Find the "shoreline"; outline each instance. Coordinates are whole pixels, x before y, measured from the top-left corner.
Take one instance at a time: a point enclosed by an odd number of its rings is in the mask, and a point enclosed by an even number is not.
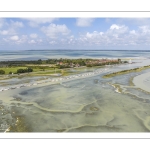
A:
[[[45,83],[48,84],[55,84],[64,82],[71,81],[73,80],[86,78],[98,75],[99,74],[104,73],[104,72],[109,70],[109,68],[105,68],[101,69],[97,69],[96,71],[87,73],[83,73],[79,74],[71,75],[63,77],[52,78],[52,79],[50,78],[45,80],[32,82],[33,83],[21,84],[16,86],[16,85],[8,87],[2,88],[1,87],[0,92],[2,92],[15,89],[19,89],[23,87],[28,87],[33,86],[37,85],[36,86],[40,84],[41,85]]]

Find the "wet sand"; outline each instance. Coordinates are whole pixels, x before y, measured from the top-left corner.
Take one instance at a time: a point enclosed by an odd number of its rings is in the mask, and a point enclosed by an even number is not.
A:
[[[144,73],[133,78],[133,82],[135,86],[145,91],[150,92],[150,72],[146,73]]]
[[[27,125],[31,128],[31,132],[149,132],[150,130],[150,104],[139,101],[127,95],[123,95],[119,93],[116,93],[113,87],[108,85],[106,81],[98,76],[86,78],[79,80],[66,81],[64,86],[60,84],[56,84],[52,85],[45,83],[41,85],[37,85],[30,87],[25,87],[18,89],[4,91],[0,93],[0,98],[5,106],[9,106],[9,111],[13,120],[14,118],[13,116],[21,118],[22,117]],[[8,116],[5,117],[9,120]],[[102,88],[104,84],[105,88]],[[16,123],[17,125],[17,118]],[[97,80],[97,82],[94,81]]]

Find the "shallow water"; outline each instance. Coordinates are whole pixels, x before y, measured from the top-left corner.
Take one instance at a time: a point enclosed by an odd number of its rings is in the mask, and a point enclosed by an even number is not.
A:
[[[17,131],[34,132],[150,132],[150,102],[149,93],[146,93],[138,89],[138,87],[129,84],[130,78],[149,71],[145,70],[146,71],[132,73],[118,76],[111,78],[105,79],[101,77],[107,72],[100,73],[94,76],[72,80],[65,80],[67,81],[57,82],[52,84],[48,82],[41,84],[33,86],[4,91],[0,92],[0,124],[7,124],[11,127],[9,131],[19,132]],[[116,71],[123,70],[124,65],[120,66],[115,66],[108,71]],[[110,85],[113,84],[118,84],[123,91],[120,93],[116,92],[116,88]],[[12,80],[5,81],[9,84],[13,82],[17,84],[18,80]],[[134,64],[130,64],[130,68],[138,66],[138,62]],[[143,60],[142,64],[148,64],[148,60]],[[22,81],[22,85],[26,80],[21,78],[19,82]],[[31,81],[35,80],[34,76]],[[3,130],[0,131],[4,132]]]

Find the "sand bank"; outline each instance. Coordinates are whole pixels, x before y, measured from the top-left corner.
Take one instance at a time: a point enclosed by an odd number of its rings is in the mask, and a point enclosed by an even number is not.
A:
[[[145,91],[150,92],[150,83],[149,85],[150,81],[150,72],[149,72],[147,73],[146,73],[139,75],[135,77],[134,76],[133,82],[135,86]]]

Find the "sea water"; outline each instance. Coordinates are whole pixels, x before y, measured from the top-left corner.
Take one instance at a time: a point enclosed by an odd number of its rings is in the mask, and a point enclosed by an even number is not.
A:
[[[150,54],[150,51],[146,50],[125,50],[20,50],[16,51],[11,50],[13,51],[0,51],[0,61],[2,61],[7,60],[5,61],[12,60],[32,60],[43,59],[58,58],[56,59],[63,58],[133,58],[131,57],[135,58],[142,57],[148,58]]]

